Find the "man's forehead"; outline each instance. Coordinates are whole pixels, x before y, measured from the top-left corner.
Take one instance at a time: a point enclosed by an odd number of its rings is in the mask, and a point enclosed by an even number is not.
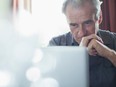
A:
[[[79,23],[89,20],[93,19],[95,16],[95,14],[91,13],[87,12],[89,13],[85,12],[83,12],[79,11],[81,12],[78,11],[77,13],[76,13],[71,12],[70,14],[70,12],[66,14],[66,15],[68,22],[73,22],[74,23],[79,22]]]

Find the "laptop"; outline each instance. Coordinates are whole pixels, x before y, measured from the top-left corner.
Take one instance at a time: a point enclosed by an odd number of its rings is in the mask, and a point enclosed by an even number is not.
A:
[[[89,82],[88,70],[89,72],[88,65],[88,56],[85,48],[74,46],[76,47],[60,46],[51,46],[53,47],[49,47],[41,48],[37,49],[37,52],[36,57],[32,57],[29,58],[25,56],[25,58],[15,58],[10,61],[7,62],[6,60],[0,60],[2,61],[0,65],[0,87],[89,87]],[[29,53],[28,55],[30,55]],[[33,59],[35,58],[35,60]],[[36,59],[37,58],[39,59]]]
[[[38,67],[40,70],[41,74],[41,78],[36,82],[34,87],[89,87],[89,74],[88,70],[89,72],[88,63],[88,56],[85,48],[81,47],[63,46],[52,46],[54,47],[49,47],[41,48],[41,51],[43,55],[40,62],[39,61]]]

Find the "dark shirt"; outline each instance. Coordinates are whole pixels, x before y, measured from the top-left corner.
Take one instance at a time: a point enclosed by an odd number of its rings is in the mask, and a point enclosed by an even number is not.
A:
[[[107,58],[103,58],[103,57],[96,55],[98,56],[90,56],[89,54],[89,67],[90,71],[89,69],[90,75],[90,87],[116,87],[116,68]],[[59,37],[54,37],[49,43],[50,46],[77,46],[79,45],[73,38],[70,32],[67,33],[63,35],[57,36]],[[99,30],[97,34],[100,38],[101,37],[104,43],[104,45],[105,45],[110,48],[116,51],[116,33],[111,32],[103,30]]]

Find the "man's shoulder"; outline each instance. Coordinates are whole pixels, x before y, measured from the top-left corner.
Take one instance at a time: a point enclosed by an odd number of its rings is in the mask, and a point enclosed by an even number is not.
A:
[[[102,39],[105,45],[106,45],[111,48],[116,50],[116,33],[115,32],[111,32],[106,30],[99,30],[98,33],[98,37],[99,35]]]
[[[116,33],[114,32],[113,32],[106,30],[100,30],[99,29],[98,34],[102,39],[111,40],[111,38],[116,38]]]
[[[68,44],[71,44],[72,38],[72,36],[70,32],[63,34],[52,38],[49,43],[49,45],[53,45],[53,46],[57,45],[61,45],[64,46]]]
[[[103,35],[112,35],[110,36],[115,35],[116,35],[116,33],[114,32],[113,32],[106,30],[101,30],[101,28],[98,32],[99,34],[99,32]]]

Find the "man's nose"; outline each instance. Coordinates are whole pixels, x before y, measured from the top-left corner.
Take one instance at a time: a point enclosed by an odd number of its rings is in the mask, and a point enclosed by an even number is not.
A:
[[[83,25],[80,25],[79,27],[78,36],[81,37],[86,36],[86,30]]]

